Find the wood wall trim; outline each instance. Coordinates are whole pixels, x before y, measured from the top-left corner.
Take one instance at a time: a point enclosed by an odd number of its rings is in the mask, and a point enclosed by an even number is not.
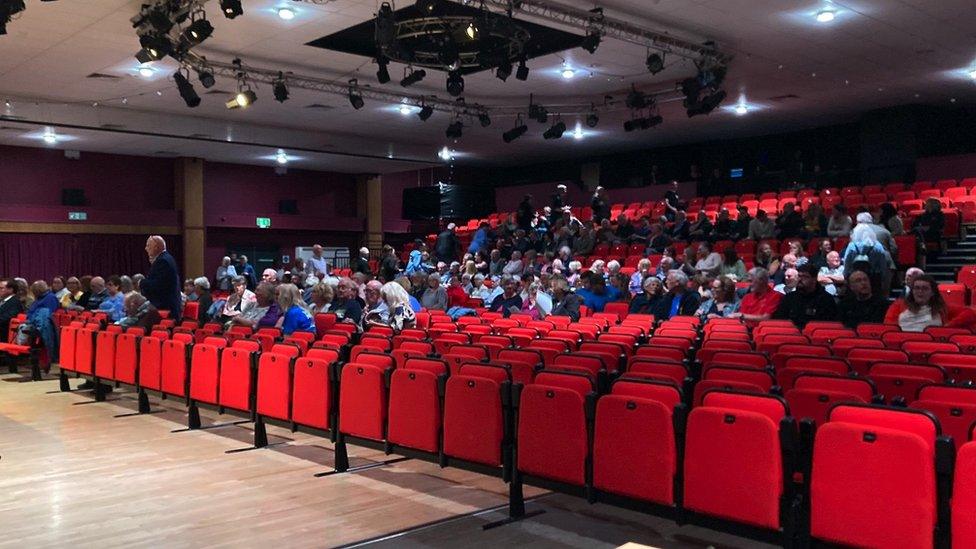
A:
[[[80,223],[76,224],[52,223],[10,222],[0,222],[0,233],[31,233],[54,234],[146,234],[177,235],[181,233],[179,227],[173,226],[152,226],[130,225],[95,224]]]

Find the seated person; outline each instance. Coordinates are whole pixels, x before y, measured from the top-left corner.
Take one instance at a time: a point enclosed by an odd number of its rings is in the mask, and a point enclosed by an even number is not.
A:
[[[658,278],[654,276],[649,276],[643,279],[641,293],[638,293],[631,302],[629,308],[629,313],[644,314],[653,314],[663,294],[663,282]]]
[[[798,268],[797,289],[783,297],[773,316],[774,319],[789,320],[801,328],[811,321],[838,321],[838,313],[835,299],[823,289],[817,281],[818,271],[814,265],[807,264]]]
[[[106,285],[107,296],[101,302],[99,306],[99,310],[108,313],[111,322],[118,322],[124,315],[124,294],[120,291],[121,285],[121,281],[119,276],[113,275],[108,278]]]
[[[125,315],[117,324],[128,327],[132,326],[141,327],[147,335],[150,333],[153,327],[161,321],[161,316],[155,306],[139,293],[132,293],[124,298]]]
[[[448,304],[447,291],[441,286],[440,277],[435,274],[431,274],[427,279],[427,287],[424,291],[420,299],[421,304],[425,309],[446,311]]]
[[[615,300],[619,295],[615,288],[607,287],[604,277],[598,274],[593,274],[589,279],[589,286],[581,289],[577,290],[576,294],[583,298],[583,304],[593,312],[602,312],[606,304]]]
[[[713,226],[705,210],[700,210],[696,220],[689,227],[688,234],[688,238],[694,241],[697,240],[707,240],[712,232]]]
[[[796,209],[794,203],[785,203],[782,215],[778,216],[776,220],[776,229],[778,238],[783,240],[800,237],[802,233],[805,224],[802,215]]]
[[[860,270],[856,270],[851,273],[846,282],[847,292],[839,302],[838,307],[841,321],[848,327],[853,329],[862,323],[879,323],[883,321],[888,307],[887,300],[873,294],[870,278],[866,273]]]
[[[704,320],[715,318],[722,318],[727,317],[738,310],[739,303],[736,298],[735,287],[735,283],[732,279],[722,276],[711,281],[711,295],[707,300],[703,301],[696,314]]]
[[[826,254],[826,265],[819,268],[818,280],[824,287],[827,292],[834,296],[838,296],[845,284],[844,271],[839,252],[832,251]]]
[[[658,303],[654,315],[656,319],[666,320],[676,316],[693,316],[700,306],[701,299],[698,291],[688,291],[689,278],[681,270],[673,270],[668,273],[665,283],[666,292]]]
[[[759,266],[749,271],[748,276],[751,280],[750,290],[741,300],[738,311],[727,316],[731,318],[740,318],[753,325],[765,320],[770,319],[779,306],[784,295],[774,291],[769,285],[769,275],[767,270]]]
[[[783,271],[784,275],[783,282],[774,286],[774,291],[786,295],[796,290],[798,281],[798,270],[794,268],[788,268]]]
[[[935,279],[930,275],[919,275],[913,281],[910,292],[903,298],[892,303],[888,309],[884,319],[885,324],[897,324],[903,331],[912,332],[921,332],[931,326],[938,326],[972,328],[976,323],[976,314],[971,308],[960,306],[951,306],[946,304]]]
[[[238,314],[230,318],[228,325],[239,325],[251,327],[255,329],[263,327],[272,327],[276,326],[281,316],[281,312],[276,300],[275,287],[268,283],[263,282],[256,287],[254,292],[255,300],[254,304]]]
[[[301,291],[293,284],[288,283],[277,286],[277,301],[278,307],[282,314],[276,324],[282,331],[283,336],[289,336],[297,331],[316,333],[316,329],[313,320],[313,316],[302,299]]]
[[[501,312],[506,319],[513,313],[520,313],[522,309],[522,300],[518,293],[518,284],[513,278],[505,278],[500,283],[502,293],[494,298],[487,309],[492,312]]]
[[[553,298],[553,306],[550,314],[554,316],[564,316],[569,317],[572,322],[578,322],[580,315],[580,307],[583,303],[582,298],[570,291],[570,287],[568,282],[564,277],[558,276],[554,276],[550,282]]]

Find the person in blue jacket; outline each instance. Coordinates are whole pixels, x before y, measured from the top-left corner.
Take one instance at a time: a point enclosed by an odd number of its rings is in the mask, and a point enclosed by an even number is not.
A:
[[[151,267],[148,275],[140,284],[140,291],[157,309],[170,311],[170,318],[179,323],[182,311],[182,303],[180,287],[180,279],[175,260],[167,250],[165,241],[160,235],[153,235],[148,238],[145,249],[151,263]]]
[[[277,288],[277,300],[279,309],[284,313],[278,322],[284,336],[288,336],[297,331],[316,333],[316,328],[313,320],[313,316],[302,298],[302,293],[295,284],[280,284]]]

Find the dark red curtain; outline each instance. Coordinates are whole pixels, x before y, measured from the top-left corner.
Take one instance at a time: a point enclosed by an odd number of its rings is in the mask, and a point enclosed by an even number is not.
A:
[[[129,275],[148,272],[149,264],[144,248],[148,235],[49,234],[27,233],[0,233],[0,277],[22,277],[30,281],[41,279],[49,281],[55,275],[72,276],[94,275],[105,276],[114,274]],[[168,249],[176,258],[181,271],[181,237],[172,236],[166,237]]]

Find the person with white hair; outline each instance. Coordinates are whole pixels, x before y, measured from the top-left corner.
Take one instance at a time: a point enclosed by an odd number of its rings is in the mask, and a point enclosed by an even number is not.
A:
[[[567,281],[570,286],[575,287],[579,278],[580,271],[582,270],[582,262],[575,260],[569,262],[568,267]]]
[[[606,262],[600,259],[596,259],[591,265],[589,269],[592,273],[598,274],[603,277],[605,274]]]
[[[875,223],[872,214],[868,212],[861,212],[856,217],[858,225],[864,224],[868,226],[874,231],[876,240],[893,256],[897,256],[897,245],[890,231],[882,225]]]
[[[329,275],[327,261],[323,254],[323,248],[319,243],[312,246],[312,256],[308,258],[305,264],[306,273],[318,277],[320,280]]]
[[[369,258],[370,252],[367,247],[360,247],[358,255],[351,263],[350,268],[353,273],[360,273],[368,275],[373,275],[369,265]]]
[[[688,290],[688,276],[678,268],[668,272],[665,282],[666,293],[658,303],[654,314],[655,318],[666,320],[676,316],[693,316],[701,305],[701,298],[698,292]]]
[[[562,215],[563,208],[568,205],[568,194],[567,186],[563,184],[556,185],[556,192],[552,195],[551,200],[549,220],[550,225],[555,225],[556,223]]]
[[[468,293],[469,296],[475,298],[480,298],[484,304],[488,304],[490,295],[492,290],[487,287],[484,283],[485,279],[484,275],[479,273],[471,278],[471,288]]]
[[[636,296],[642,293],[643,291],[644,280],[654,276],[651,272],[651,261],[647,258],[642,258],[638,263],[636,270],[630,278],[629,285],[629,290],[632,296]]]
[[[402,286],[396,282],[387,282],[380,287],[380,294],[388,309],[388,314],[386,322],[397,334],[405,328],[411,328],[415,326],[416,318],[415,314],[410,305],[410,297]]]
[[[919,277],[924,275],[925,273],[923,270],[917,267],[911,267],[906,270],[904,277],[904,282],[903,295],[907,295],[911,290],[913,284],[915,280]]]
[[[140,286],[142,294],[158,309],[170,311],[170,316],[177,324],[181,319],[181,298],[179,273],[175,260],[167,250],[165,241],[161,236],[153,235],[148,238],[145,248],[148,257],[152,265],[148,277],[142,281]]]
[[[278,273],[276,269],[270,268],[266,268],[262,273],[262,282],[268,283],[276,286],[279,282]]]
[[[232,288],[232,279],[237,276],[236,269],[232,264],[230,256],[224,256],[222,259],[221,264],[217,269],[215,279],[218,289],[225,292],[229,292]]]
[[[213,299],[211,293],[211,287],[209,278],[202,276],[194,279],[193,282],[194,289],[197,296],[198,308],[198,312],[197,319],[200,326],[203,326],[206,322],[210,320],[211,316],[210,310],[213,305]]]
[[[874,229],[868,223],[859,223],[851,232],[851,240],[845,250],[843,259],[845,279],[855,270],[861,270],[867,273],[872,283],[873,290],[879,295],[887,295],[883,289],[890,286],[890,271],[889,267],[892,261],[890,253],[877,241]]]

